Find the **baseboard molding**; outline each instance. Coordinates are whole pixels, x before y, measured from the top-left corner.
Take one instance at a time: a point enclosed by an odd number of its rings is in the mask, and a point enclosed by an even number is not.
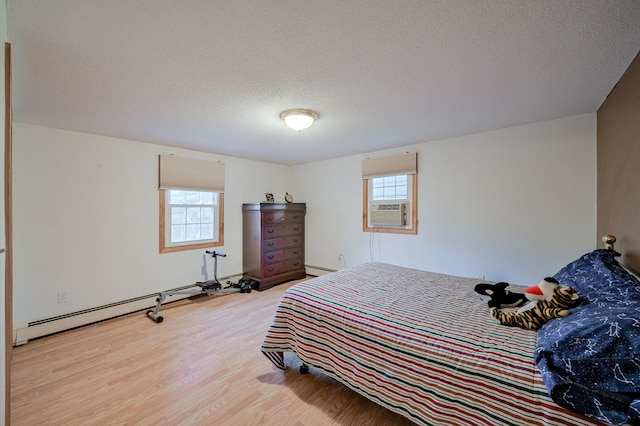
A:
[[[27,343],[28,341],[69,330],[137,312],[155,308],[158,292],[150,295],[143,296],[93,308],[22,324],[14,324],[13,335],[13,346],[19,346]],[[325,275],[336,270],[317,266],[305,265],[307,275],[314,276]],[[169,303],[191,297],[187,295],[176,295],[168,297],[164,303]],[[227,281],[238,282],[242,275],[238,274],[220,279],[221,283]],[[165,291],[173,291],[197,289],[194,284]]]
[[[309,265],[305,265],[307,275],[316,276],[321,276],[335,271],[336,270],[322,267]]]
[[[155,308],[158,293],[152,294],[79,311],[22,324],[14,324],[13,337],[13,347],[25,344],[30,340],[54,334],[129,314]],[[181,300],[191,296],[188,295],[169,296],[163,304]],[[194,285],[189,285],[168,290],[166,291],[195,290],[200,289]],[[237,275],[218,279],[222,282],[229,280],[236,282],[240,279],[242,275]]]

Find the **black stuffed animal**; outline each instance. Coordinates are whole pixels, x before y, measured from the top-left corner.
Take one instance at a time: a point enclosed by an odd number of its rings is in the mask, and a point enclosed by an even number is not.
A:
[[[491,299],[487,302],[489,307],[503,308],[518,307],[522,306],[529,302],[529,301],[523,293],[515,293],[505,289],[510,285],[505,282],[500,282],[495,284],[481,283],[477,284],[474,289],[475,292],[481,295],[487,296]]]

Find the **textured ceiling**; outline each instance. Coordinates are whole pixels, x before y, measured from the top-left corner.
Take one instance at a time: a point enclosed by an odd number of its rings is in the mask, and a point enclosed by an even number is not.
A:
[[[418,143],[596,111],[640,49],[640,0],[311,0],[7,0],[8,34],[12,45],[14,121],[290,165]],[[290,108],[309,108],[321,115],[315,125],[299,134],[283,125],[279,113]]]

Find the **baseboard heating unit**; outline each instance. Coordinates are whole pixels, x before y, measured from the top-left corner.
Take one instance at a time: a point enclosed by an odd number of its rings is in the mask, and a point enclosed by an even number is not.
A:
[[[20,346],[31,340],[107,320],[141,311],[145,311],[156,306],[158,293],[152,294],[83,310],[36,321],[21,324],[15,323],[13,327],[13,346]],[[305,265],[308,275],[313,276],[324,275],[335,270],[315,266]],[[234,275],[221,279],[237,282],[241,275]],[[177,291],[196,288],[195,284],[172,289]],[[187,298],[190,296],[172,296],[171,302]]]
[[[46,336],[84,326],[140,311],[146,310],[155,306],[158,295],[158,292],[154,294],[143,296],[83,310],[35,321],[21,324],[15,323],[13,329],[13,346],[19,346],[25,344],[30,340]],[[195,288],[195,284],[184,286],[171,290],[183,290]],[[188,296],[173,296],[171,302],[187,298]],[[236,276],[224,278],[224,280],[230,279],[233,280]]]

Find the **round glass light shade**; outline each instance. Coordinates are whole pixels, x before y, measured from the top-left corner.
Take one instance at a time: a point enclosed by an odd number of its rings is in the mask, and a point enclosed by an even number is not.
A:
[[[280,118],[284,120],[286,125],[291,128],[299,132],[311,126],[316,119],[318,118],[318,114],[312,111],[303,109],[291,109],[293,110],[288,110],[281,113]]]

